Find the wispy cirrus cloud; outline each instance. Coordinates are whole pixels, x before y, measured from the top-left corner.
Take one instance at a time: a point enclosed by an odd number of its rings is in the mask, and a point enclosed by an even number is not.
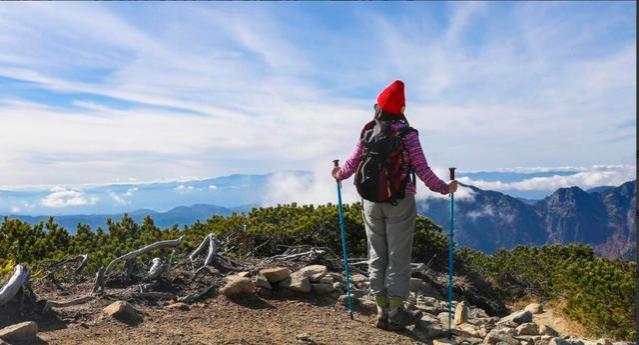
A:
[[[0,106],[3,134],[0,138],[0,179],[4,185],[102,183],[128,179],[153,180],[189,175],[208,176],[239,172],[249,173],[295,169],[308,170],[349,153],[363,123],[369,118],[376,93],[392,79],[406,80],[409,120],[422,132],[422,141],[432,166],[457,165],[468,170],[508,166],[622,164],[634,163],[634,153],[627,149],[634,141],[636,124],[618,127],[636,117],[636,70],[635,3],[590,4],[406,3],[396,7],[385,4],[203,4],[177,4],[35,3],[5,3],[0,8]]]

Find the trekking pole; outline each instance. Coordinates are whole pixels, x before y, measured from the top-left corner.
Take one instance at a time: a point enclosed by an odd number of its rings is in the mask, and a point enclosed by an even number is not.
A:
[[[452,311],[453,289],[453,266],[454,244],[454,193],[450,193],[450,217],[449,240],[449,261],[448,284],[448,338],[451,339],[452,337]],[[452,166],[449,170],[450,179],[451,181],[455,179],[455,168]]]
[[[347,247],[346,240],[346,234],[344,220],[344,213],[342,204],[341,189],[341,182],[336,179],[337,185],[338,202],[339,220],[341,232],[341,239],[343,258],[344,271],[346,284],[348,304],[349,314],[351,319],[354,319],[353,312],[353,307],[351,291],[350,282],[350,272],[349,268]],[[339,167],[339,160],[333,160],[334,167]]]

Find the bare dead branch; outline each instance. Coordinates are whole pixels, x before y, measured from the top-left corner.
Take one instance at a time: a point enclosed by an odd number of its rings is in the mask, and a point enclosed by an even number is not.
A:
[[[0,291],[0,306],[1,306],[9,302],[18,292],[23,286],[27,284],[30,274],[29,270],[20,264],[19,264],[15,266],[14,273],[7,283]]]
[[[119,257],[111,261],[107,266],[104,273],[108,273],[113,266],[119,262],[133,259],[139,256],[158,248],[167,247],[174,247],[178,246],[181,242],[183,235],[179,238],[174,240],[168,240],[155,242],[137,250],[130,252]]]
[[[83,296],[78,298],[67,301],[62,302],[56,301],[52,301],[48,300],[43,308],[43,313],[49,312],[48,311],[52,308],[62,308],[66,307],[85,303],[94,299],[96,297],[92,296]]]

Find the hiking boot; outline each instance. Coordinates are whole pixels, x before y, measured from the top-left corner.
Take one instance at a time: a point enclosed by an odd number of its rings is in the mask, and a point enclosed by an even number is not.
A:
[[[423,314],[421,311],[414,311],[406,310],[403,306],[399,306],[389,312],[388,319],[388,331],[395,331],[402,330],[420,320]]]
[[[375,326],[380,329],[387,330],[388,330],[388,312],[385,311],[377,314],[376,322]]]

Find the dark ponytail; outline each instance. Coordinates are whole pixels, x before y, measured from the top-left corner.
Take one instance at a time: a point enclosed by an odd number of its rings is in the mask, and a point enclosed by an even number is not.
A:
[[[396,121],[403,122],[407,125],[409,124],[404,114],[402,113],[392,113],[384,111],[379,105],[375,104],[374,108],[375,112],[374,118],[375,120],[384,121]]]

